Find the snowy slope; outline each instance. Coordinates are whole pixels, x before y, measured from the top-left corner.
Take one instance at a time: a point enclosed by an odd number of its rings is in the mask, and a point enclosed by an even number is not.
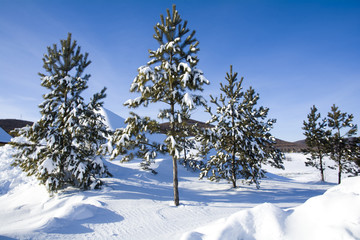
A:
[[[125,128],[126,126],[125,120],[124,118],[105,108],[101,108],[100,112],[104,117],[105,123],[109,128],[109,129],[113,131],[117,129],[118,128]],[[166,136],[162,134],[147,134],[146,137],[151,141],[149,142],[154,142],[163,143],[166,138]]]
[[[0,142],[5,143],[10,142],[10,141],[12,137],[4,130],[0,127]]]
[[[239,214],[243,220],[236,221],[250,226],[261,218],[265,220],[259,224],[270,221],[277,225],[276,233],[283,234],[286,229],[283,224],[285,218],[290,219],[289,214],[294,217],[293,223],[301,222],[302,218],[306,219],[310,207],[314,206],[310,200],[300,207],[307,199],[322,194],[335,184],[331,183],[321,184],[316,181],[318,176],[316,171],[311,171],[303,165],[304,156],[293,154],[286,155],[292,161],[286,161],[284,166],[289,166],[289,173],[285,170],[275,174],[269,173],[267,179],[262,180],[261,189],[257,190],[254,186],[243,186],[237,189],[231,189],[231,185],[226,182],[215,183],[207,180],[198,180],[198,173],[191,172],[179,166],[180,207],[174,207],[172,193],[172,171],[170,158],[158,159],[153,167],[158,171],[157,175],[139,170],[137,161],[120,165],[116,160],[107,164],[114,177],[103,179],[106,185],[100,190],[78,192],[72,188],[50,197],[43,186],[38,186],[35,179],[27,177],[18,169],[10,166],[13,149],[9,146],[0,147],[0,238],[33,239],[179,239],[183,236],[192,239],[200,239],[202,232],[197,229],[220,219],[223,224],[218,226],[222,229],[226,228],[226,219],[231,218],[237,219]],[[351,220],[332,230],[338,233],[358,227],[360,216],[355,205],[341,217],[346,217]],[[328,198],[332,198],[340,202],[344,200],[327,193]],[[349,186],[349,195],[357,196]],[[327,176],[337,173],[333,171],[327,171]],[[295,212],[287,209],[297,207]],[[259,236],[264,233],[254,230]],[[326,208],[322,208],[318,213],[322,213]],[[294,180],[300,176],[304,176],[299,180]],[[347,200],[348,204],[356,204]],[[209,232],[217,229],[209,228]],[[304,223],[304,230],[308,226]],[[315,219],[319,218],[310,214]],[[303,207],[309,204],[309,208]]]
[[[100,113],[104,116],[105,120],[105,124],[113,131],[117,128],[125,128],[126,126],[125,121],[126,120],[113,112],[105,108],[101,108],[100,111]]]

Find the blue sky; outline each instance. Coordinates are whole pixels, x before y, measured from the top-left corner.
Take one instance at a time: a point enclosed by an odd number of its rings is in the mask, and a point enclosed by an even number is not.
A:
[[[148,60],[148,49],[155,49],[159,46],[152,37],[153,27],[159,20],[159,16],[175,3],[182,18],[188,21],[188,27],[192,30],[196,30],[196,38],[200,41],[199,66],[211,83],[203,92],[205,97],[219,94],[219,83],[223,82],[230,65],[244,78],[245,88],[252,86],[260,96],[260,105],[271,108],[268,117],[278,119],[272,132],[276,137],[290,141],[303,139],[302,123],[309,111],[314,103],[325,117],[332,104],[338,105],[341,110],[355,115],[355,124],[360,124],[360,1],[327,0],[323,1],[278,1],[244,0],[232,1],[228,0],[216,1],[185,0],[179,1],[107,1],[93,0],[81,1],[0,0],[0,118],[19,118],[35,121],[40,117],[38,106],[42,101],[42,96],[46,91],[40,84],[39,72],[44,72],[42,65],[42,57],[47,47],[65,38],[70,31],[84,52],[88,52],[92,63],[87,69],[91,76],[87,94],[92,94],[101,90],[105,85],[108,89],[105,107],[125,118],[128,114],[128,109],[121,105],[128,99],[138,96],[129,92],[130,84],[136,75],[138,67],[146,64]],[[194,112],[194,118],[201,120],[210,119],[201,108]],[[157,113],[156,107],[134,111],[155,117]]]

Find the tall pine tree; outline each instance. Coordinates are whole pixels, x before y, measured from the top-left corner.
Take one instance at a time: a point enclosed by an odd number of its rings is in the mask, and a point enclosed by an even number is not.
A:
[[[212,114],[210,107],[206,110],[213,116],[209,123],[217,123],[215,127],[203,130],[201,134],[196,138],[204,145],[203,149],[207,150],[207,146],[213,146],[217,153],[211,156],[205,167],[202,170],[201,177],[208,176],[210,180],[226,179],[231,182],[233,187],[236,188],[238,179],[243,178],[247,183],[255,183],[259,189],[259,179],[264,176],[265,171],[261,168],[262,164],[270,164],[275,167],[282,168],[282,153],[274,147],[275,139],[269,132],[276,120],[272,119],[265,120],[269,109],[263,107],[255,108],[259,97],[251,87],[246,91],[242,90],[243,77],[239,80],[237,77],[237,73],[232,71],[232,66],[230,66],[230,72],[226,76],[226,85],[220,84],[221,93],[219,98],[211,96],[211,102],[216,105],[216,114]]]
[[[167,8],[167,16],[160,15],[160,21],[154,28],[155,32],[154,37],[159,44],[159,48],[155,50],[149,50],[149,56],[151,59],[146,65],[138,68],[138,73],[133,82],[130,89],[131,92],[137,92],[141,94],[138,98],[126,101],[125,105],[131,108],[135,108],[141,106],[148,106],[149,103],[162,103],[167,107],[159,111],[158,118],[169,121],[170,125],[165,142],[166,146],[165,148],[153,145],[149,145],[147,139],[137,143],[146,150],[148,154],[143,155],[146,162],[150,158],[155,155],[153,150],[160,149],[167,151],[172,157],[173,170],[174,205],[179,205],[178,179],[177,162],[180,158],[180,154],[184,149],[184,142],[186,138],[184,135],[184,123],[189,119],[190,114],[187,110],[192,110],[199,105],[205,104],[205,100],[200,96],[195,94],[196,91],[202,91],[202,85],[210,82],[203,76],[203,72],[196,67],[199,60],[196,54],[199,50],[199,43],[194,36],[196,31],[191,32],[187,27],[187,21],[182,21],[175,5],[173,5],[172,13]],[[112,142],[116,147],[115,151],[120,152],[121,143],[117,141]],[[121,132],[117,135],[117,139],[121,139],[123,135]],[[147,126],[140,126],[138,129],[147,130]],[[130,125],[128,131],[136,127],[136,125]]]
[[[310,113],[307,115],[308,121],[303,121],[303,125],[304,134],[306,137],[305,142],[308,148],[304,149],[304,154],[310,154],[310,157],[307,158],[307,162],[305,162],[306,166],[310,166],[315,167],[320,170],[321,177],[321,181],[325,181],[324,173],[325,169],[324,161],[324,157],[328,155],[329,149],[329,137],[330,133],[327,129],[327,119],[321,119],[321,114],[317,112],[317,107],[313,106]]]
[[[43,58],[45,73],[40,73],[42,84],[49,92],[43,95],[44,101],[39,106],[42,117],[30,127],[19,129],[18,134],[27,140],[12,143],[20,150],[14,157],[14,164],[20,167],[30,175],[35,175],[50,192],[55,192],[68,186],[72,186],[82,189],[92,189],[100,186],[101,182],[98,178],[108,173],[102,157],[98,152],[100,145],[104,144],[108,133],[100,115],[97,110],[103,105],[102,101],[105,97],[105,88],[99,93],[94,94],[90,102],[86,104],[81,94],[86,89],[90,75],[84,72],[87,66],[91,63],[88,59],[88,53],[82,54],[79,46],[71,38],[70,32],[66,40],[62,40],[59,49],[56,44],[47,48],[48,52]]]
[[[331,159],[335,161],[338,167],[338,183],[341,184],[341,176],[343,172],[358,174],[359,169],[354,163],[351,159],[355,158],[358,151],[358,146],[355,142],[351,141],[351,137],[357,134],[357,125],[353,125],[353,115],[341,112],[338,107],[334,104],[331,108],[331,110],[328,114],[328,126],[331,130],[331,135],[329,138],[329,145],[331,146],[330,155]]]

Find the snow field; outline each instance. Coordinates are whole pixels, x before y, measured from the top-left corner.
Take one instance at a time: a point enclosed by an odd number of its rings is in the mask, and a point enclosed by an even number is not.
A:
[[[158,171],[157,175],[139,170],[137,161],[121,164],[116,161],[106,163],[114,177],[103,179],[106,185],[100,190],[78,192],[72,188],[50,197],[43,186],[38,186],[36,180],[25,176],[19,169],[10,166],[12,149],[7,145],[0,149],[1,183],[8,182],[1,185],[0,206],[0,238],[31,239],[190,239],[225,239],[229,236],[240,236],[246,239],[277,239],[287,239],[282,237],[293,233],[314,226],[310,220],[302,221],[307,218],[314,219],[321,218],[332,224],[328,218],[313,215],[329,211],[325,204],[315,212],[312,198],[300,207],[307,199],[322,194],[335,184],[329,183],[322,184],[316,181],[317,177],[316,170],[312,174],[310,168],[303,166],[304,156],[297,154],[286,154],[293,161],[284,161],[289,170],[282,171],[277,174],[269,173],[267,178],[262,180],[260,190],[246,185],[234,190],[226,180],[218,183],[198,179],[199,173],[188,171],[179,165],[180,207],[173,206],[171,159],[167,157],[157,160],[153,167]],[[349,219],[331,230],[335,233],[326,230],[334,236],[342,232],[346,239],[355,239],[359,236],[356,231],[359,227],[358,199],[341,199],[336,197],[337,192],[346,198],[344,191],[335,186],[334,190],[329,191],[323,196],[335,199],[331,202],[347,201],[344,207],[355,205],[342,215],[333,212],[333,215]],[[352,184],[344,180],[349,196],[358,197],[353,191]],[[300,182],[284,176],[303,176]],[[347,232],[353,234],[355,238],[348,238]],[[328,171],[327,176],[337,172]]]
[[[285,172],[281,169],[272,168],[264,165],[264,169],[276,175],[281,176],[300,182],[316,182],[320,181],[321,177],[320,172],[318,169],[311,167],[305,167],[304,161],[305,163],[306,157],[301,153],[289,153],[285,155],[284,167],[285,165]],[[334,166],[334,162],[326,156],[323,161],[326,166],[324,173],[325,175],[325,181],[332,183],[337,183],[338,179],[337,173],[337,169],[331,169],[327,166]]]
[[[158,172],[157,176],[139,169],[139,161],[120,164],[118,160],[105,163],[114,177],[101,179],[106,183],[100,190],[82,191],[68,189],[51,197],[43,186],[39,186],[34,177],[28,177],[17,168],[11,167],[13,149],[9,146],[0,147],[0,239],[151,239],[250,239],[360,239],[359,178],[352,178],[345,181],[339,186],[335,186],[337,179],[337,170],[326,169],[325,174],[326,183],[319,183],[320,175],[317,169],[304,166],[305,155],[293,153],[286,155],[285,170],[276,169],[265,167],[269,172],[266,179],[261,179],[261,189],[257,190],[255,186],[241,185],[240,179],[238,189],[232,189],[230,184],[225,181],[211,182],[206,179],[198,180],[200,173],[187,170],[179,165],[179,177],[180,207],[173,206],[172,161],[168,156],[160,156],[152,167]],[[106,109],[102,109],[106,123],[112,130],[124,126],[124,119]],[[165,140],[163,135],[155,135],[152,140]]]

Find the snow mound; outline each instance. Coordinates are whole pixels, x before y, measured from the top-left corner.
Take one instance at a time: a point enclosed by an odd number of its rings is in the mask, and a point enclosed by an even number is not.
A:
[[[15,154],[15,150],[12,146],[8,144],[0,148],[0,196],[6,194],[14,189],[19,186],[28,182],[32,182],[36,179],[32,177],[27,177],[25,173],[22,172],[20,168],[16,167],[12,167],[11,165],[13,161],[12,155]]]
[[[105,208],[103,208],[99,202],[93,202],[94,203],[88,204],[90,203],[85,204],[81,202],[73,204],[69,203],[60,208],[59,212],[63,212],[57,217],[51,217],[47,222],[41,229],[43,232],[50,233],[57,233],[68,234],[83,233],[92,232],[92,230],[88,228],[84,227],[84,223],[89,223],[98,224],[106,222],[109,223],[122,221],[123,217],[120,216]]]
[[[360,239],[360,177],[345,179],[341,185],[332,188],[328,190],[322,195],[316,197],[312,197],[303,204],[293,209],[287,210],[283,210],[270,203],[265,203],[250,209],[240,211],[227,218],[219,220],[213,223],[184,234],[181,239],[184,240],[195,240],[238,239],[251,240],[255,239],[259,240],[266,239],[295,239]]]
[[[113,131],[118,128],[125,128],[126,126],[125,121],[126,120],[113,112],[107,109],[102,107],[99,112],[104,116],[105,120],[105,124]]]
[[[311,198],[302,205],[295,208],[293,213],[287,218],[287,227],[289,238],[294,239],[360,239],[360,177],[354,177],[345,179],[344,179],[342,184],[329,189],[322,195]],[[302,228],[299,228],[299,224],[301,224]]]
[[[33,186],[29,188],[29,185],[23,185],[16,191],[7,195],[8,202],[6,208],[0,211],[2,216],[6,217],[7,221],[6,228],[0,227],[0,235],[7,235],[11,233],[14,237],[18,237],[22,234],[33,231],[40,231],[43,233],[57,233],[68,234],[92,232],[92,230],[86,227],[86,224],[93,224],[119,222],[123,220],[123,217],[105,208],[103,203],[96,199],[88,198],[85,194],[77,193],[75,195],[70,192],[50,197],[43,186]],[[20,218],[19,219],[18,215],[27,217]]]
[[[248,210],[240,211],[232,215],[228,218],[220,220],[211,224],[208,226],[201,228],[197,231],[187,233],[180,239],[193,240],[200,240],[205,239],[209,240],[216,239],[258,239],[277,240],[283,238],[283,220],[287,214],[279,208],[272,204],[268,203],[265,203]]]
[[[0,239],[9,234],[16,238],[26,238],[22,234],[39,231],[46,234],[53,233],[69,234],[88,233],[93,232],[93,230],[85,226],[87,224],[97,224],[119,222],[123,220],[122,216],[106,208],[106,204],[98,199],[91,198],[91,193],[83,192],[70,188],[61,193],[50,196],[44,187],[40,185],[36,178],[32,176],[28,176],[21,171],[19,167],[12,167],[11,164],[13,160],[12,155],[17,151],[10,145],[6,145],[0,148],[0,203],[1,201],[0,213],[1,217],[6,223],[0,224]]]

